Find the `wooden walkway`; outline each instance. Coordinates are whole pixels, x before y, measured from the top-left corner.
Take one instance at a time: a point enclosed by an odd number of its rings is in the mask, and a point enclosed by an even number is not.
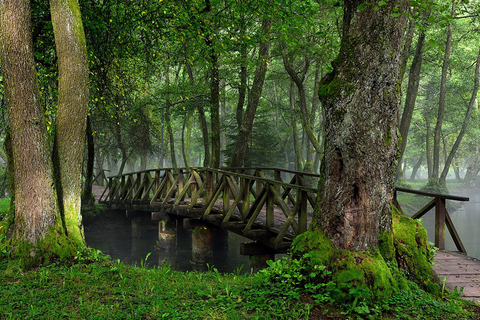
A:
[[[462,297],[468,300],[477,301],[475,302],[480,303],[480,260],[458,253],[443,251],[437,251],[434,260],[434,271],[441,277],[446,278],[446,286],[452,293],[455,287],[459,290],[463,287]]]

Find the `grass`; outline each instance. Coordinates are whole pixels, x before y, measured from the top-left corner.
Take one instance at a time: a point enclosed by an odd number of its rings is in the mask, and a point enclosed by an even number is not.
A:
[[[125,265],[105,258],[99,251],[91,249],[87,255],[80,254],[73,265],[51,265],[29,270],[21,270],[8,260],[0,261],[0,319],[194,319],[475,319],[475,314],[464,308],[474,308],[467,303],[451,297],[444,301],[425,293],[414,286],[412,292],[400,291],[390,299],[372,307],[361,303],[354,305],[333,303],[329,296],[329,286],[325,285],[315,294],[308,286],[298,286],[300,277],[295,268],[285,262],[273,264],[267,271],[252,275],[221,274],[213,268],[206,273],[173,271],[167,266],[150,269]]]
[[[269,268],[255,275],[221,274],[214,268],[205,273],[173,271],[168,265],[149,269],[145,268],[146,260],[139,267],[126,265],[103,256],[99,250],[90,249],[78,255],[73,263],[44,266],[29,270],[23,270],[7,258],[8,251],[0,251],[0,319],[194,319],[460,319],[480,319],[480,307],[459,299],[457,295],[446,295],[443,299],[426,293],[410,282],[410,290],[399,291],[386,301],[378,301],[372,306],[354,298],[354,302],[335,302],[331,297],[335,289],[324,276],[325,282],[305,283],[305,271],[298,262],[287,263],[281,261],[271,264]],[[0,201],[0,216],[8,210],[9,199]]]
[[[10,205],[10,198],[0,198],[0,220],[5,216],[9,209]]]

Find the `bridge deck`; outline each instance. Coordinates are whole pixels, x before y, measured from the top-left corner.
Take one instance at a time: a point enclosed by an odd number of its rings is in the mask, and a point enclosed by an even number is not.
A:
[[[452,291],[453,291],[456,286],[458,289],[463,288],[462,297],[466,299],[480,303],[480,260],[462,254],[444,251],[437,251],[434,260],[434,271],[441,277],[446,278],[446,287]]]

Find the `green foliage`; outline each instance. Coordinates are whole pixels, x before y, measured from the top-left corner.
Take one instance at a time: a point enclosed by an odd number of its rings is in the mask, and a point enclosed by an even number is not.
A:
[[[325,265],[320,265],[315,263],[309,254],[300,259],[283,259],[275,261],[268,261],[269,268],[260,270],[266,277],[269,284],[268,288],[273,295],[289,296],[296,299],[300,298],[301,294],[307,294],[313,297],[316,303],[332,302],[333,300],[330,295],[335,284],[331,279],[331,272],[327,271]]]

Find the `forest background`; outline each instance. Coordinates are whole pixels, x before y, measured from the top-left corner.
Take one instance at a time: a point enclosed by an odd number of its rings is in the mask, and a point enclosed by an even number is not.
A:
[[[90,77],[89,144],[97,172],[103,168],[110,175],[156,167],[199,166],[223,167],[228,166],[271,166],[318,173],[322,157],[324,116],[317,94],[319,81],[330,73],[339,49],[343,11],[341,6],[333,1],[216,1],[167,1],[109,1],[85,0],[80,2],[87,43]],[[402,59],[401,76],[403,80],[403,112],[400,129],[402,136],[402,156],[397,176],[403,179],[424,178],[444,185],[446,176],[474,184],[479,171],[478,76],[475,71],[480,48],[479,7],[476,1],[423,1],[413,4]],[[48,3],[32,1],[33,36],[37,73],[47,128],[53,136],[58,94],[57,82],[58,68]],[[7,123],[3,85],[0,84],[2,119],[1,137],[4,138]],[[3,189],[7,190],[6,171],[4,167]],[[6,164],[6,157],[2,150],[1,157]],[[379,1],[375,6],[382,6],[385,1]]]

